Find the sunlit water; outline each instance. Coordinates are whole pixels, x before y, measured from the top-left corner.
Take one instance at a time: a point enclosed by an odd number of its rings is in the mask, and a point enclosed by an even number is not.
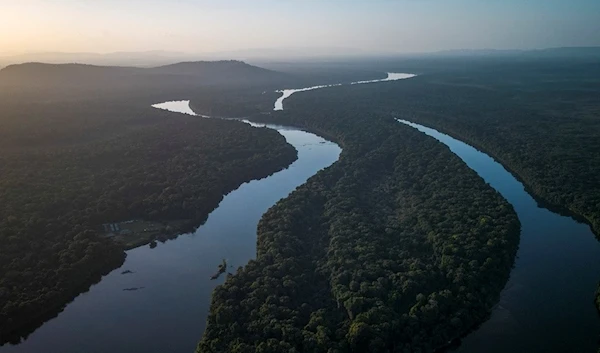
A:
[[[231,273],[256,256],[256,227],[262,215],[273,205],[320,170],[336,162],[341,151],[340,147],[313,134],[283,126],[265,125],[276,130],[298,150],[298,159],[286,169],[266,178],[245,183],[227,195],[208,218],[207,222],[192,234],[186,234],[151,249],[147,246],[128,251],[124,265],[106,276],[88,292],[80,295],[57,317],[47,322],[18,346],[6,345],[0,348],[1,353],[23,352],[76,353],[193,352],[204,330],[212,292],[216,285],[224,281],[224,276],[214,282],[209,279],[223,259],[227,259]],[[193,115],[187,100],[154,105],[158,108]],[[123,291],[127,288],[140,288],[135,291]],[[122,274],[126,269],[134,273]]]
[[[588,226],[540,207],[534,199],[525,190],[523,185],[500,164],[487,155],[464,143],[430,128],[403,120],[398,120],[444,143],[469,166],[513,205],[522,225],[522,229],[515,267],[497,305],[488,321],[465,338],[457,351],[466,353],[525,352],[529,353],[546,352],[571,352],[575,353],[596,352],[600,323],[593,301],[596,288],[600,275],[600,244]]]
[[[288,89],[280,90],[276,91],[283,94],[276,101],[274,106],[274,110],[283,110],[283,101],[288,98],[295,93],[314,90],[322,88],[340,86],[343,84],[332,84],[328,85],[323,85],[297,89]],[[417,76],[413,74],[401,73],[387,73],[387,77],[383,79],[370,80],[362,81],[358,81],[350,83],[351,85],[360,84],[364,84],[382,82],[399,80],[411,78]]]

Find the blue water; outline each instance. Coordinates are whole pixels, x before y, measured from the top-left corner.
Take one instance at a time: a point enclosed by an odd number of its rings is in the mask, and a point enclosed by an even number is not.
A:
[[[525,190],[524,186],[500,164],[487,155],[464,143],[430,128],[403,120],[398,121],[413,127],[445,144],[469,166],[513,205],[522,225],[520,244],[514,269],[497,305],[493,311],[490,319],[464,339],[457,351],[467,353],[492,352],[571,352],[575,353],[596,352],[600,330],[600,321],[593,302],[595,290],[600,278],[600,246],[589,226],[539,207],[536,201]]]
[[[337,160],[341,151],[340,147],[313,134],[287,127],[267,125],[282,134],[288,142],[298,150],[298,159],[286,169],[266,178],[245,183],[227,195],[209,216],[206,223],[191,234],[186,234],[151,249],[147,246],[128,251],[124,265],[106,276],[88,292],[80,295],[57,317],[47,322],[20,344],[0,347],[2,353],[32,353],[36,352],[61,353],[140,353],[193,352],[204,331],[213,289],[224,280],[225,276],[213,281],[209,279],[223,259],[227,259],[230,273],[256,256],[256,228],[261,216],[275,203],[286,196],[310,177]],[[156,107],[190,114],[189,101],[167,102]],[[135,291],[122,290],[135,287],[142,288]],[[120,274],[126,270],[135,272],[130,274]]]
[[[227,259],[230,272],[254,259],[256,252],[256,229],[259,220],[269,208],[319,171],[337,161],[341,152],[339,146],[313,134],[290,127],[243,121],[255,127],[264,127],[276,130],[298,151],[298,159],[288,168],[269,177],[244,184],[229,194],[209,216],[206,223],[192,234],[184,235],[155,248],[141,247],[128,251],[124,265],[106,276],[88,292],[80,295],[55,318],[47,322],[18,345],[7,345],[0,347],[0,353],[51,352],[69,353],[192,352],[204,332],[212,291],[225,277],[212,281],[208,280],[223,259]],[[206,118],[210,117],[194,113],[188,101],[171,101],[152,105],[156,108]],[[274,110],[283,110],[283,100],[298,92],[320,88],[320,86],[295,90],[284,90],[274,106]],[[364,84],[410,78],[416,75],[389,73],[386,79],[354,82],[350,84]],[[140,288],[134,291],[123,291],[127,288]],[[129,274],[121,274],[124,270],[134,271]]]
[[[47,322],[20,344],[0,347],[0,353],[49,352],[71,353],[170,352],[192,352],[203,333],[212,291],[224,278],[212,282],[208,279],[223,258],[227,258],[231,273],[256,256],[256,226],[263,213],[277,201],[283,198],[317,172],[336,161],[341,151],[338,146],[315,135],[287,127],[266,125],[282,134],[298,151],[298,160],[288,168],[267,178],[246,183],[226,196],[204,225],[195,232],[161,244],[156,248],[142,247],[128,251],[125,264],[105,277],[88,292],[80,295],[57,317]],[[464,353],[527,352],[596,352],[600,323],[593,302],[594,292],[600,276],[600,246],[588,226],[539,207],[520,182],[489,156],[462,142],[424,126],[400,120],[445,144],[513,205],[522,223],[521,239],[514,270],[490,319],[465,338],[457,350]],[[158,108],[194,115],[187,100],[154,105]],[[283,90],[274,110],[283,110],[283,101],[295,93],[322,87],[312,87],[305,89]],[[390,74],[383,81],[415,77],[409,74]],[[134,287],[141,288],[136,291],[122,291]],[[354,83],[358,84],[382,81],[374,80]],[[135,273],[122,275],[126,269]]]

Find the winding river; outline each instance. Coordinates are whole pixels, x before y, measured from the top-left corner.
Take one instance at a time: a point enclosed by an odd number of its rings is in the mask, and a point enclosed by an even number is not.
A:
[[[223,258],[227,258],[230,272],[246,264],[256,254],[256,227],[263,213],[317,172],[335,162],[341,151],[339,146],[313,134],[290,127],[256,124],[245,121],[256,127],[265,127],[277,130],[298,150],[298,160],[287,168],[266,178],[249,182],[228,194],[208,218],[207,222],[191,234],[186,234],[151,249],[147,246],[128,251],[124,265],[106,276],[88,292],[81,294],[55,318],[48,321],[20,344],[0,347],[0,353],[47,352],[75,353],[132,352],[193,352],[204,330],[212,291],[224,278],[213,281],[208,280]],[[515,267],[490,320],[465,338],[458,350],[464,352],[595,352],[600,323],[593,305],[593,294],[600,275],[600,246],[588,226],[541,208],[517,180],[492,158],[457,140],[421,125],[398,120],[439,140],[445,144],[513,205],[522,223],[521,241]],[[189,107],[189,101],[174,101],[153,105],[158,108],[197,116]],[[283,110],[283,101],[294,93],[339,85],[326,85],[306,88],[281,90],[282,95],[275,103],[274,110]],[[389,73],[386,79],[354,82],[360,84],[411,78],[416,75]]]

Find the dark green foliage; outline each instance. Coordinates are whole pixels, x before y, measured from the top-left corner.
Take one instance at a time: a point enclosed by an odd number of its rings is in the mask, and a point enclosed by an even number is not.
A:
[[[34,64],[15,65],[0,71],[0,343],[18,338],[28,330],[14,332],[24,325],[36,326],[46,318],[56,314],[63,305],[100,279],[100,275],[118,266],[124,259],[123,251],[97,234],[98,224],[137,218],[161,221],[188,219],[189,230],[200,224],[226,193],[245,181],[263,177],[294,161],[296,152],[274,131],[251,128],[239,122],[210,120],[187,117],[150,108],[150,104],[189,97],[204,97],[200,111],[217,115],[247,115],[270,109],[277,96],[274,89],[323,83],[324,78],[319,75],[305,79],[256,67],[237,61],[182,63],[155,68],[107,67],[73,64],[60,65]],[[372,73],[359,72],[341,74],[349,80],[370,78]],[[339,75],[324,80],[338,80]]]
[[[316,93],[311,100],[292,99],[292,110],[270,116],[262,115],[261,119],[299,126],[332,137],[343,145],[344,150],[339,162],[319,173],[264,215],[258,227],[258,256],[215,290],[206,331],[197,352],[425,352],[444,345],[484,319],[495,302],[508,277],[518,245],[519,222],[511,206],[445,147],[410,128],[380,117],[369,115],[368,110],[353,110],[323,102]]]
[[[353,109],[373,108],[380,112],[426,125],[455,136],[487,152],[513,171],[521,179],[540,201],[581,217],[591,224],[596,233],[600,233],[600,99],[600,63],[574,60],[530,61],[493,61],[476,64],[455,62],[453,69],[446,68],[397,84],[391,83],[368,86],[343,86],[336,90],[324,90],[310,99],[323,101]],[[308,97],[316,92],[307,92]]]
[[[576,60],[572,59],[548,60],[477,60],[461,59],[424,61],[420,60],[399,64],[400,67],[409,66],[423,75],[400,83],[384,83],[376,85],[343,86],[335,89],[303,93],[287,102],[288,107],[325,103],[349,110],[376,112],[381,115],[413,121],[452,135],[488,153],[517,175],[541,204],[589,223],[596,234],[600,234],[600,99],[600,64],[597,59]]]
[[[240,122],[204,119],[166,112],[129,102],[112,102],[39,103],[13,103],[0,106],[0,334],[3,342],[9,339],[19,339],[22,325],[31,325],[53,314],[76,295],[85,290],[104,273],[120,265],[124,258],[123,250],[99,234],[102,223],[141,219],[160,221],[187,219],[187,231],[202,223],[226,193],[248,180],[264,177],[291,163],[296,157],[296,151],[277,133],[271,130],[254,128]]]
[[[221,88],[209,87],[211,88],[198,89],[194,91],[193,100],[191,105],[194,111],[200,112],[204,115],[221,117],[236,118],[242,118],[263,112],[273,110],[274,103],[281,94],[276,92],[274,87],[267,87],[260,89],[239,89]]]

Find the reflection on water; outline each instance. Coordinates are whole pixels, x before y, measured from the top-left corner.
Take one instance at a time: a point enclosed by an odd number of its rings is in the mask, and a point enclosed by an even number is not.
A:
[[[158,353],[173,352],[192,353],[204,330],[212,292],[215,286],[224,281],[225,276],[213,281],[209,279],[223,259],[227,259],[228,272],[233,272],[256,256],[256,227],[263,213],[279,200],[283,198],[317,172],[337,161],[341,150],[337,145],[315,135],[287,127],[278,130],[298,151],[298,159],[286,169],[266,178],[245,183],[225,197],[217,209],[210,214],[206,223],[192,234],[182,235],[155,248],[141,247],[128,251],[124,265],[106,276],[88,292],[80,295],[56,318],[47,322],[23,343],[16,346],[7,345],[0,348],[1,353],[48,352],[72,353],[93,352],[129,353],[133,352]],[[187,100],[154,105],[155,107],[193,115]],[[123,290],[143,287],[143,291]]]
[[[495,352],[596,352],[600,324],[593,300],[594,294],[600,275],[600,245],[588,226],[577,222],[571,218],[559,215],[538,206],[537,202],[525,191],[524,186],[499,164],[487,155],[464,143],[430,128],[403,120],[398,122],[411,126],[445,144],[488,183],[502,194],[514,206],[522,225],[522,229],[515,267],[497,305],[488,321],[464,339],[457,351],[466,353]]]

